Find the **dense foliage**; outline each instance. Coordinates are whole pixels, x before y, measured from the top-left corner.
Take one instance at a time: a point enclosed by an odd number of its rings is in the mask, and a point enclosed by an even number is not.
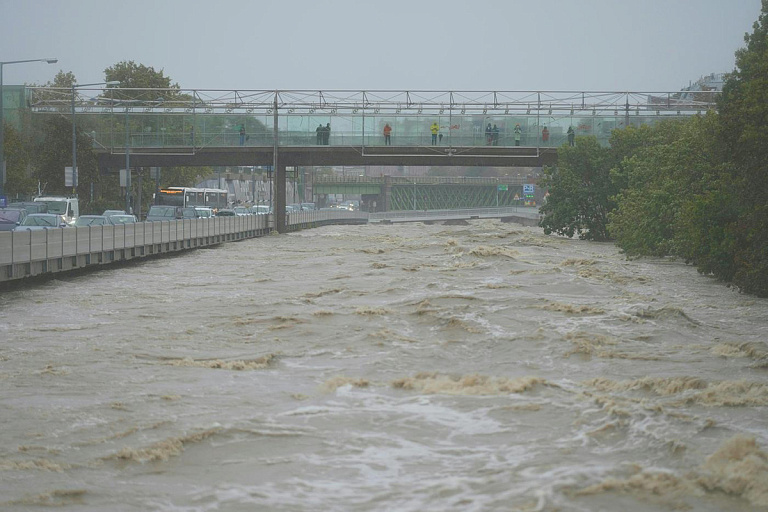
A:
[[[652,126],[631,127],[613,132],[609,148],[599,148],[590,138],[577,138],[575,147],[561,147],[558,153],[559,163],[557,169],[548,169],[543,184],[549,188],[549,201],[540,209],[544,216],[540,224],[546,232],[597,240],[612,238],[628,256],[675,256],[695,265],[699,271],[734,284],[746,292],[768,297],[768,0],[763,0],[762,11],[752,33],[745,36],[746,46],[736,52],[736,69],[727,77],[722,94],[718,100],[718,112],[683,120],[662,122]]]
[[[541,185],[548,188],[550,194],[548,202],[539,209],[544,216],[541,225],[547,235],[552,232],[571,237],[577,234],[580,238],[600,241],[608,238],[607,225],[609,212],[615,207],[612,198],[615,192],[610,177],[609,150],[600,146],[595,137],[583,137],[575,147],[565,146],[558,151],[558,167],[545,169]]]

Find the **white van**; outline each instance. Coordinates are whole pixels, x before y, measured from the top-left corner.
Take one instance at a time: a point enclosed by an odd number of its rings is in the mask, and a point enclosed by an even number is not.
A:
[[[78,198],[74,197],[56,196],[42,196],[34,198],[34,202],[43,202],[47,204],[48,212],[58,214],[62,217],[63,221],[72,226],[79,216],[79,203]]]

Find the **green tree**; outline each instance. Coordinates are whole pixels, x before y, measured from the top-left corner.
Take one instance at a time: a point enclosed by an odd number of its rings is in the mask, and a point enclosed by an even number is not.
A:
[[[602,241],[608,239],[608,214],[615,206],[612,198],[616,192],[610,176],[611,160],[610,149],[600,147],[596,137],[578,137],[575,147],[563,146],[558,151],[558,166],[554,168],[546,168],[540,185],[547,189],[549,193],[547,203],[540,208],[540,213],[544,215],[540,223],[546,234],[554,233],[571,237],[576,234],[582,239]]]
[[[726,196],[733,202],[727,208],[738,212],[737,219],[729,218],[727,226],[720,226],[721,230],[709,234],[714,248],[732,248],[731,265],[718,265],[718,251],[702,259],[708,268],[719,269],[723,274],[717,277],[728,278],[732,276],[733,280],[742,290],[768,297],[768,173],[765,166],[768,161],[768,0],[763,0],[761,14],[753,26],[753,33],[745,35],[745,46],[736,52],[736,68],[726,79],[718,105],[721,124],[719,134],[724,145],[729,165],[726,172],[718,177],[721,195]]]
[[[163,70],[157,71],[152,67],[148,67],[142,64],[138,64],[133,61],[122,61],[104,70],[105,76],[105,81],[118,81],[120,84],[114,98],[123,100],[166,101],[176,99],[179,94],[179,84],[172,83],[170,77],[165,76]],[[144,89],[140,91],[120,91],[119,89]]]
[[[30,146],[12,126],[6,124],[4,128],[4,146],[6,162],[6,171],[7,173],[4,193],[9,197],[17,197],[31,195],[34,191],[36,182],[31,172],[31,163]]]
[[[663,122],[643,130],[634,130],[636,134],[616,133],[613,139],[636,137],[632,145],[631,156],[626,156],[611,170],[615,183],[620,183],[623,187],[616,197],[617,209],[610,214],[609,231],[619,247],[630,256],[651,255],[655,256],[684,255],[692,261],[696,257],[685,248],[691,243],[692,232],[683,232],[682,210],[692,211],[688,203],[696,201],[703,192],[706,180],[718,166],[714,133],[717,121],[715,114],[690,119]],[[627,150],[619,143],[616,150]]]

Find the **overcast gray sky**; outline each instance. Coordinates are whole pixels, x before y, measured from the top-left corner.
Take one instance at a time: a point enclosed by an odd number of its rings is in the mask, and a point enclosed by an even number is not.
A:
[[[760,13],[759,0],[283,0],[0,0],[0,61],[55,57],[60,61],[53,65],[38,63],[4,66],[4,84],[43,83],[52,80],[58,70],[73,71],[80,84],[104,80],[104,69],[126,59],[161,70],[182,88],[233,89],[553,90],[675,91],[706,74],[733,70],[735,53]]]

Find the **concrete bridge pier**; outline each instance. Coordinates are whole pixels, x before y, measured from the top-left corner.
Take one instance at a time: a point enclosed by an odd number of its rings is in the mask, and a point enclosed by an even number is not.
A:
[[[390,211],[391,201],[391,183],[389,175],[384,175],[384,184],[381,191],[381,209],[378,211],[386,212]]]
[[[274,208],[275,228],[277,232],[282,234],[287,232],[286,205],[286,166],[282,163],[281,159],[276,156],[274,160],[275,177],[274,175],[275,185],[274,202],[273,204]]]

